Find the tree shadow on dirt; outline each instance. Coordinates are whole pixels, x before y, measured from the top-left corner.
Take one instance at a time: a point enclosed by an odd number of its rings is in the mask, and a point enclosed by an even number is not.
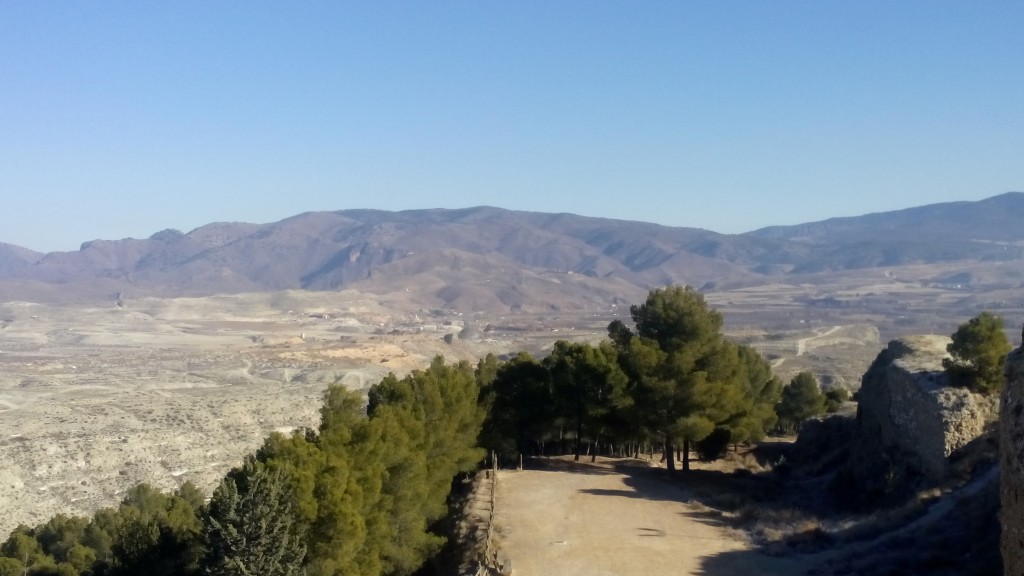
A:
[[[738,529],[737,512],[745,506],[757,505],[772,506],[782,488],[776,479],[767,474],[738,473],[708,470],[696,470],[669,472],[662,468],[655,468],[643,461],[623,460],[610,465],[615,472],[622,475],[626,489],[581,489],[580,493],[686,504],[678,515],[705,525],[725,530]],[[723,552],[703,559],[699,574],[722,575],[741,574],[755,576],[768,576],[802,574],[819,561],[805,555],[793,555],[785,557],[774,557],[765,553],[761,546],[748,550]],[[641,527],[636,528],[642,537],[668,537],[658,529]]]
[[[768,556],[756,550],[740,550],[734,551],[722,552],[712,556],[705,557],[701,562],[700,569],[693,574],[701,576],[720,576],[733,575],[756,576],[795,576],[803,574],[809,574],[808,570],[816,563],[813,559],[805,557],[790,557],[784,558]]]
[[[712,510],[694,510],[692,511],[680,512],[679,515],[711,526],[722,528],[734,528],[733,524],[723,517],[718,511]]]
[[[911,501],[891,508],[882,507],[862,514],[830,508],[835,502],[828,493],[826,478],[789,478],[784,481],[767,474],[758,488],[756,477],[735,479],[710,475],[697,480],[694,500],[715,508],[707,513],[711,516],[724,512],[725,524],[748,532],[754,542],[753,550],[725,552],[702,559],[701,574],[710,575],[741,573],[831,575],[840,574],[856,576],[918,574],[995,576],[1003,572],[998,552],[999,526],[998,520],[999,500],[995,473],[982,468],[975,474],[976,490],[961,489],[941,500],[929,498]],[[718,492],[698,488],[706,482],[717,486]],[[743,486],[759,490],[747,493]]]
[[[680,504],[679,515],[695,522],[718,529],[734,531],[732,536],[722,535],[723,540],[742,540],[751,516],[757,521],[762,515],[774,519],[777,514],[787,522],[803,522],[804,514],[800,511],[793,512],[792,486],[768,472],[706,470],[702,469],[680,470],[671,473],[650,461],[631,459],[599,459],[597,463],[586,461],[575,462],[568,458],[528,458],[524,463],[525,468],[531,470],[579,474],[614,474],[622,477],[623,487],[603,488],[581,488],[580,493],[612,498],[617,497]],[[718,553],[703,559],[700,575],[744,574],[772,576],[787,574],[806,574],[811,567],[820,563],[816,555],[801,553],[793,549],[771,549],[754,544],[753,549]],[[674,537],[653,526],[640,525],[623,530],[635,530],[637,536],[648,538]]]
[[[624,483],[635,491],[636,497],[660,500],[668,500],[708,506],[732,512],[742,504],[755,503],[770,503],[777,500],[781,489],[780,484],[768,474],[738,473],[711,470],[668,471],[633,461],[624,461],[613,466],[616,472],[625,476]]]
[[[604,475],[619,473],[608,465],[591,463],[589,461],[589,457],[584,460],[577,462],[570,459],[538,457],[531,457],[523,460],[523,468],[524,470],[582,474],[595,475]]]

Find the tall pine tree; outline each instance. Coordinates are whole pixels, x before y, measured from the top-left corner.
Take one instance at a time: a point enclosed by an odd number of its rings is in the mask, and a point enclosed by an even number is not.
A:
[[[637,414],[642,415],[645,427],[661,437],[669,470],[674,470],[674,447],[677,440],[682,440],[683,468],[689,469],[689,444],[707,437],[718,426],[741,412],[748,392],[744,387],[743,367],[737,347],[725,341],[721,333],[723,321],[719,313],[708,308],[702,295],[689,287],[671,286],[651,291],[643,304],[631,306],[631,313],[636,329],[635,335],[620,322],[609,325],[609,335],[618,345],[627,374],[631,377],[630,390],[636,404]]]
[[[296,576],[301,574],[306,551],[304,543],[305,534],[297,531],[297,517],[294,513],[294,496],[282,471],[272,471],[250,456],[241,467],[228,474],[214,491],[204,519],[207,549],[204,565],[205,573],[210,576]]]

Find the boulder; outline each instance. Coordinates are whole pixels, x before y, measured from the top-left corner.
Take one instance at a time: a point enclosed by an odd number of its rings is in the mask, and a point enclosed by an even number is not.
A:
[[[983,433],[998,415],[999,398],[980,395],[963,388],[951,387],[941,365],[950,339],[944,336],[929,335],[908,337],[892,341],[878,356],[864,376],[858,396],[858,440],[854,452],[858,458],[869,462],[874,458],[902,466],[908,478],[922,477],[927,482],[937,481],[946,474],[950,456]]]

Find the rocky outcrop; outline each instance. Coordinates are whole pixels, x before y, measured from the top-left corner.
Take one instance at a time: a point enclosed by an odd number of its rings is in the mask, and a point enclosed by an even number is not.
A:
[[[1001,474],[1000,489],[1002,530],[1001,535],[1001,549],[1004,565],[1004,574],[1024,575],[1024,345],[1008,355],[1006,363],[1006,385],[1003,392],[1000,414],[1000,466]]]
[[[949,337],[931,335],[910,337],[892,341],[879,355],[864,376],[858,396],[858,440],[855,454],[870,467],[870,462],[879,460],[900,466],[904,475],[912,479],[920,477],[927,481],[939,480],[947,471],[949,457],[984,432],[986,426],[995,420],[998,410],[998,398],[979,395],[962,388],[950,386],[942,367],[942,360],[946,355],[946,347],[950,341]]]

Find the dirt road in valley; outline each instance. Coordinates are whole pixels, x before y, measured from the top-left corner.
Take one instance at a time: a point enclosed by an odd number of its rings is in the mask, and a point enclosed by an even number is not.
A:
[[[812,340],[825,338],[840,330],[843,326],[834,326],[825,332],[811,337],[803,338],[797,341],[797,351],[796,355],[800,356],[804,355],[808,348],[808,343]]]
[[[749,550],[741,535],[722,526],[721,522],[694,505],[688,504],[686,490],[665,481],[658,470],[635,467],[617,469],[610,463],[595,465],[556,462],[550,469],[498,472],[494,526],[499,554],[511,563],[514,576],[605,576],[648,576],[694,574],[782,575],[800,573],[802,568],[790,560],[766,557]]]

